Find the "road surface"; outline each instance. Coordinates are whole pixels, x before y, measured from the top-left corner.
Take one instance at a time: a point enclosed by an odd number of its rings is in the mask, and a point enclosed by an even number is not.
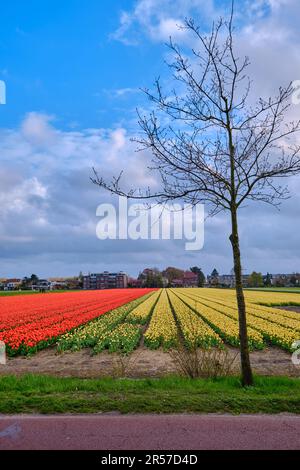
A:
[[[255,449],[300,449],[300,416],[290,415],[242,415],[238,416],[224,415],[190,415],[186,414],[170,415],[134,415],[101,414],[97,415],[62,415],[50,416],[30,415],[0,416],[0,450],[16,449],[35,450],[170,450]]]

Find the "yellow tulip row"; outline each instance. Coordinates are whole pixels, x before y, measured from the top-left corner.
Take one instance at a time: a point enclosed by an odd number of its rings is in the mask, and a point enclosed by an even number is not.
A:
[[[248,309],[247,321],[248,327],[260,333],[264,339],[287,350],[292,351],[292,346],[293,342],[299,339],[299,321],[296,329],[292,319],[288,319],[277,315],[267,317],[267,313],[265,312],[260,313],[259,306],[255,306],[255,314],[252,308]],[[186,292],[182,295],[188,295],[194,302],[196,301],[199,309],[204,312],[207,307],[233,319],[237,322],[238,318],[238,312],[235,304],[227,302],[216,300],[207,300],[207,298],[201,298],[198,292],[186,294]]]
[[[173,291],[169,291],[169,296],[174,312],[181,329],[185,341],[187,346],[198,346],[205,347],[218,346],[222,345],[222,340],[218,334],[187,305]]]
[[[247,308],[252,308],[260,312],[264,312],[281,316],[284,318],[295,320],[299,323],[297,324],[300,325],[300,316],[298,312],[297,312],[281,309],[274,307],[267,307],[259,304],[255,304],[250,302],[246,302]]]
[[[291,317],[283,314],[279,309],[265,308],[265,309],[259,305],[255,305],[250,303],[246,303],[246,310],[248,314],[252,315],[285,327],[300,332],[300,318],[299,314],[286,311],[286,313],[292,313]],[[228,303],[224,304],[232,307],[236,309],[237,308],[236,303],[226,304]],[[298,315],[298,318],[293,317],[292,315]]]
[[[274,305],[284,305],[295,304],[300,306],[300,294],[294,293],[281,292],[277,293],[277,292],[253,291],[245,291],[245,295],[248,302],[256,303],[260,303],[271,306]]]
[[[194,296],[191,294],[181,294],[180,292],[179,297],[198,313],[203,319],[207,321],[212,328],[228,343],[233,346],[239,346],[239,327],[237,317],[236,318],[228,316],[216,308],[214,308],[201,302],[198,297]],[[250,327],[248,330],[249,347],[252,349],[262,349],[264,346],[263,336],[257,331]]]
[[[111,331],[115,329],[120,323],[122,323],[128,314],[139,305],[146,301],[154,294],[150,293],[131,302],[117,308],[99,317],[95,320],[74,330],[63,335],[58,339],[57,344],[58,351],[72,350],[75,351],[88,347],[95,347],[96,343],[98,345],[106,339]]]
[[[161,293],[161,290],[157,290],[159,291],[156,291],[144,302],[131,311],[129,315],[127,316],[126,321],[133,323],[146,324],[148,321],[150,317],[154,307]]]
[[[273,307],[277,305],[292,305],[294,304],[300,306],[300,294],[295,293],[279,292],[254,291],[246,290],[244,291],[246,302],[249,303],[263,305],[267,307]],[[205,288],[203,289],[193,289],[201,292],[201,294],[211,298],[211,300],[215,299],[222,300],[229,300],[236,301],[236,294],[234,289],[231,290],[227,289],[222,290],[222,289]],[[294,312],[286,312],[288,313],[292,313],[292,315],[298,314]]]
[[[122,323],[113,330],[107,333],[104,337],[100,338],[94,347],[92,351],[96,354],[101,352],[105,349],[107,349],[111,352],[121,352],[127,354],[131,353],[138,345],[140,341],[141,335],[141,327],[128,323]]]
[[[146,332],[144,336],[145,344],[149,347],[153,349],[157,349],[161,345],[166,349],[176,345],[178,337],[178,332],[175,320],[172,311],[166,290],[164,289],[161,294],[159,299],[153,311],[150,323]]]
[[[299,313],[287,311],[282,310],[269,307],[265,307],[260,305],[256,305],[251,303],[246,303],[246,309],[248,313],[253,315],[278,324],[287,328],[295,329],[296,331],[300,331],[300,318]],[[193,296],[198,298],[206,302],[212,302],[223,306],[232,308],[236,310],[237,308],[237,302],[230,300],[220,300],[219,298],[212,300],[208,296],[203,296],[197,292],[193,292]]]

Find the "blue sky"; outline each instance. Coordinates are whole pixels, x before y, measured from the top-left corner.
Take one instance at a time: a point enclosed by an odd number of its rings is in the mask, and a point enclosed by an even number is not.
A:
[[[215,266],[221,272],[229,272],[232,266],[230,247],[228,243],[229,228],[227,216],[221,215],[207,222],[205,247],[201,252],[187,253],[180,242],[112,241],[100,242],[95,236],[97,204],[112,199],[99,191],[89,181],[92,164],[114,175],[125,166],[128,180],[141,185],[153,182],[153,176],[145,168],[146,156],[137,156],[131,139],[137,132],[136,106],[147,112],[150,106],[138,88],[151,87],[155,78],[160,75],[165,85],[170,86],[164,61],[167,56],[165,43],[170,35],[185,48],[191,46],[190,39],[176,28],[186,16],[193,15],[203,30],[218,16],[228,11],[229,1],[197,0],[109,0],[19,1],[14,0],[1,4],[0,63],[0,79],[5,81],[7,88],[7,104],[0,109],[0,277],[26,275],[35,272],[42,276],[76,274],[80,272],[123,269],[134,275],[145,266],[177,265],[184,268],[197,264],[208,274]],[[300,78],[299,2],[295,0],[245,0],[236,3],[237,52],[251,57],[251,74],[259,94],[267,97],[282,84]],[[299,243],[297,229],[300,212],[299,179],[291,181],[292,199],[285,204],[280,214],[261,205],[241,214],[245,271],[299,271]]]
[[[150,84],[148,71],[150,63],[153,77],[158,73],[161,66],[162,45],[144,41],[132,47],[126,47],[122,42],[114,40],[112,35],[118,28],[121,11],[132,6],[133,2],[127,1],[90,0],[86,3],[78,0],[60,2],[47,0],[42,2],[31,0],[27,2],[19,1],[7,2],[1,6],[1,75],[8,83],[8,106],[1,113],[1,125],[16,126],[29,109],[57,116],[60,127],[65,129],[77,127],[109,127],[124,119],[128,109],[134,109],[138,99],[134,90]],[[118,100],[113,99],[119,89]]]

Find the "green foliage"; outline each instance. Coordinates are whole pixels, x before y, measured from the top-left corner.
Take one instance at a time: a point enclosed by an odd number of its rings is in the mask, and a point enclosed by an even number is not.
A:
[[[61,352],[68,350],[77,351],[83,348],[89,347],[93,347],[95,352],[99,352],[106,348],[112,348],[108,338],[112,331],[122,323],[130,312],[146,300],[153,294],[151,292],[145,296],[139,298],[127,304],[121,306],[99,317],[93,321],[61,336],[57,342],[58,351]]]
[[[19,377],[10,375],[0,377],[0,413],[94,413],[116,411],[123,413],[182,413],[186,412],[197,413],[276,413],[288,412],[300,414],[300,384],[298,378],[274,377],[255,377],[254,387],[242,388],[238,377],[231,377],[212,379],[191,379],[175,376],[156,379],[115,379],[111,378],[93,379],[64,378],[35,375],[26,375]]]
[[[267,273],[267,274],[264,279],[264,286],[266,287],[270,287],[272,284],[272,277],[270,273]]]
[[[198,287],[204,287],[206,278],[201,268],[195,266],[190,268],[190,271],[196,274],[197,274],[198,278]]]
[[[140,341],[141,335],[141,329],[139,326],[128,323],[123,323],[116,328],[112,331],[100,339],[93,348],[93,352],[96,354],[101,352],[105,349],[107,349],[111,352],[118,352],[128,354],[134,350],[138,345]]]
[[[168,285],[171,286],[172,281],[175,279],[180,279],[183,277],[184,273],[185,272],[181,269],[174,267],[169,267],[165,269],[162,274],[168,281]]]
[[[248,281],[249,287],[261,287],[264,285],[263,278],[262,274],[257,272],[253,271],[250,276]]]

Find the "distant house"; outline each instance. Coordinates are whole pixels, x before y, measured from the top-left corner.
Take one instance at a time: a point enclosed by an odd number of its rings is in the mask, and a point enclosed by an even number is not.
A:
[[[77,290],[82,288],[82,281],[80,278],[76,277],[72,278],[66,278],[61,284],[60,288],[68,289],[73,290]]]
[[[45,279],[39,279],[37,283],[36,284],[32,284],[31,288],[35,291],[49,291],[51,288],[51,282]]]
[[[184,287],[197,287],[198,285],[198,276],[197,274],[190,271],[185,271],[183,278],[183,281]]]
[[[87,275],[83,277],[83,289],[106,289],[123,288],[127,288],[128,282],[128,278],[127,274],[121,271],[117,273],[112,273],[105,271],[101,273],[95,273]]]
[[[21,284],[22,280],[21,279],[13,278],[12,279],[8,279],[3,283],[4,287],[4,290],[14,290],[19,288]]]
[[[172,287],[197,287],[198,285],[198,275],[190,271],[185,271],[183,274],[182,278],[174,279],[171,283]]]
[[[131,278],[132,277],[128,278],[128,287],[137,288],[143,287],[142,286],[142,281],[141,279]]]
[[[146,268],[142,271],[141,275],[142,273],[142,276],[146,277],[150,275],[150,276],[154,274],[154,270],[151,268]]]
[[[234,288],[235,286],[235,275],[233,274],[221,274],[223,275],[213,276],[207,276],[207,283],[209,287],[215,287]],[[250,275],[244,274],[243,273],[242,278],[243,287],[247,287],[249,283],[249,279]]]
[[[299,286],[300,284],[300,275],[297,273],[293,274],[275,274],[271,275],[271,285],[277,287],[292,287]]]
[[[226,274],[224,275],[219,275],[218,281],[219,285],[223,286],[224,287],[234,287],[235,283],[235,276],[231,274],[226,275]]]
[[[68,289],[69,287],[66,281],[51,281],[50,290],[61,290]]]
[[[175,279],[171,282],[171,286],[175,288],[178,287],[184,287],[183,279]]]

